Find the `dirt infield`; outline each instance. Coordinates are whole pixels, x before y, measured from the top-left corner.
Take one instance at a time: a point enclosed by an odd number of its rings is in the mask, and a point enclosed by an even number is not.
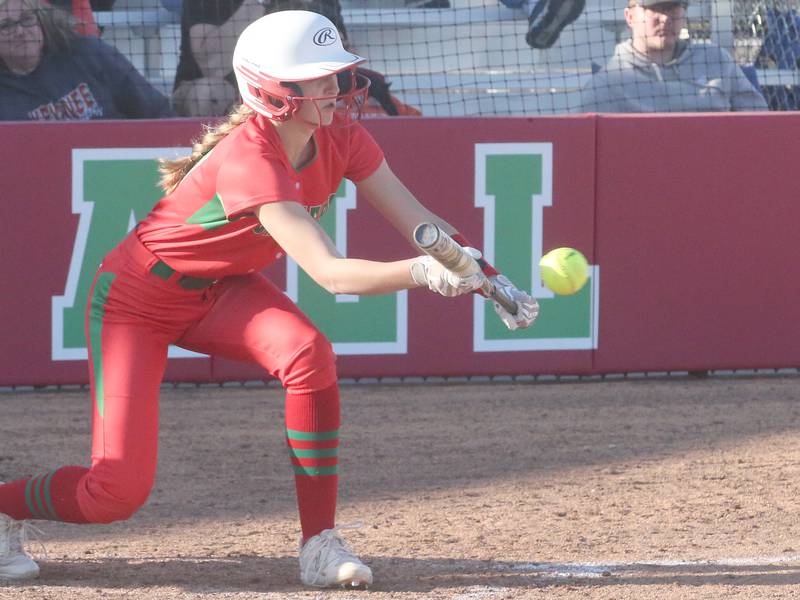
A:
[[[41,522],[47,557],[35,543],[30,547],[41,559],[42,575],[34,585],[0,584],[0,599],[234,599],[333,598],[498,600],[519,598],[636,600],[800,598],[800,376],[760,378],[650,379],[584,383],[344,386],[343,391],[340,522],[364,521],[364,528],[346,534],[358,553],[374,568],[376,582],[370,592],[310,591],[299,586],[296,550],[298,532],[291,473],[282,439],[282,392],[276,388],[171,388],[162,393],[159,472],[155,490],[144,509],[128,522],[106,526],[74,526]],[[63,463],[86,464],[90,445],[86,391],[0,393],[0,481],[40,472]]]

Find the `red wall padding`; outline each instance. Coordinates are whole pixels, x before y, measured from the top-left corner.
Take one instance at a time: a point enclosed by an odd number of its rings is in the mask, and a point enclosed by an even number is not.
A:
[[[600,372],[707,369],[800,367],[800,346],[797,342],[797,325],[800,321],[800,279],[797,262],[800,255],[800,170],[798,166],[800,115],[705,115],[644,117],[620,116],[598,118],[596,259],[601,266],[600,343],[593,368]]]
[[[394,171],[423,202],[462,230],[475,245],[482,245],[482,210],[474,207],[474,143],[552,142],[555,207],[546,212],[544,248],[567,244],[585,249],[590,262],[600,266],[599,344],[596,350],[472,353],[471,300],[446,300],[418,290],[409,294],[409,339],[407,355],[339,357],[341,377],[547,373],[574,373],[792,367],[800,366],[800,347],[795,340],[796,323],[800,322],[800,285],[797,274],[800,179],[797,167],[800,114],[761,115],[602,116],[466,119],[375,119],[366,124],[382,146]],[[186,146],[200,130],[198,121],[176,121],[33,124],[0,123],[0,172],[3,181],[0,310],[2,316],[0,385],[83,383],[88,379],[85,361],[51,361],[50,298],[63,293],[78,221],[71,211],[71,148]],[[359,204],[348,226],[356,232],[347,254],[385,260],[409,256],[409,248],[372,210]],[[172,359],[166,378],[175,381],[211,381],[264,378],[258,368],[214,359]],[[270,272],[280,281],[284,270],[280,266]]]

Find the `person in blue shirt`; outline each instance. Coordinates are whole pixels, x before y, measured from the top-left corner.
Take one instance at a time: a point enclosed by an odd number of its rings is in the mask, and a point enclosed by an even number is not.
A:
[[[79,36],[74,33],[66,13],[51,7],[40,0],[0,0],[0,121],[36,121],[142,118],[157,118],[174,116],[168,99],[151,85],[121,53],[96,37]]]

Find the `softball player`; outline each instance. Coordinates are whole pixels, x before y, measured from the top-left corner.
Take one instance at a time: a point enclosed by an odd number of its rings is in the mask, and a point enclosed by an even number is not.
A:
[[[162,163],[164,197],[140,225],[104,259],[93,282],[86,314],[93,407],[92,467],[69,466],[0,486],[0,578],[36,577],[39,568],[22,547],[27,519],[45,519],[76,523],[108,523],[129,518],[146,500],[153,484],[156,466],[159,389],[170,343],[198,352],[258,363],[285,386],[285,429],[294,473],[302,534],[299,558],[302,583],[315,586],[366,586],[372,583],[372,573],[347,546],[335,524],[340,405],[334,354],[328,341],[281,290],[259,272],[285,252],[318,283],[332,293],[381,294],[424,286],[447,297],[467,293],[479,287],[485,275],[458,276],[426,256],[391,262],[379,262],[342,257],[317,221],[344,176],[355,182],[360,193],[408,239],[418,222],[432,221],[467,246],[453,228],[422,206],[390,171],[377,144],[356,120],[369,84],[355,76],[355,67],[365,60],[344,50],[333,23],[319,14],[302,11],[285,11],[265,16],[251,24],[238,38],[233,61],[243,105],[223,124],[208,131],[187,158]],[[537,302],[483,262],[483,269],[518,302],[516,316],[496,305],[495,309],[509,328],[530,326],[538,314]]]

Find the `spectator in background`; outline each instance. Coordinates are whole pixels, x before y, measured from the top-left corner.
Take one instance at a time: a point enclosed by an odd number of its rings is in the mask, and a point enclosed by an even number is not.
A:
[[[767,111],[767,104],[729,54],[720,47],[709,44],[691,44],[688,39],[682,39],[681,32],[686,26],[686,2],[671,0],[631,0],[624,12],[625,19],[631,31],[631,39],[618,45],[613,56],[604,69],[594,75],[581,92],[581,112],[681,112],[704,111]]]
[[[173,105],[177,114],[181,116],[217,116],[226,114],[239,99],[231,62],[233,47],[238,36],[248,24],[265,14],[264,3],[254,0],[194,0],[183,3],[181,17],[181,45],[172,98]]]
[[[357,69],[358,74],[366,76],[370,81],[367,100],[362,109],[362,117],[389,116],[422,116],[420,110],[402,102],[390,92],[391,83],[386,81],[384,75],[376,71],[361,67]]]
[[[75,31],[81,35],[87,35],[100,36],[100,30],[96,23],[93,11],[107,11],[112,9],[115,0],[46,0],[46,3],[60,9],[72,14],[75,22]]]
[[[239,99],[232,67],[233,47],[238,36],[247,25],[265,14],[287,10],[305,10],[322,14],[335,24],[345,48],[355,51],[349,41],[338,0],[196,0],[183,3],[181,23],[181,50],[173,94],[173,105],[179,116],[221,116],[226,114]],[[359,67],[358,72],[371,80],[368,102],[363,108],[364,116],[388,115],[417,116],[421,114],[416,108],[404,104],[388,91],[390,86],[381,73]]]
[[[71,120],[173,117],[168,99],[150,85],[127,59],[115,49],[95,37],[79,36],[73,32],[67,13],[49,6],[41,0],[0,0],[0,120]]]
[[[93,13],[93,9],[98,9],[88,0],[50,0],[46,3],[72,14],[75,22],[75,30],[79,35],[95,36],[99,36],[100,32],[95,21]]]
[[[575,21],[582,13],[585,7],[585,0],[499,0],[506,6],[513,9],[522,9],[528,16],[528,30],[525,37],[526,41],[531,48],[544,49],[552,47],[565,27]]]

